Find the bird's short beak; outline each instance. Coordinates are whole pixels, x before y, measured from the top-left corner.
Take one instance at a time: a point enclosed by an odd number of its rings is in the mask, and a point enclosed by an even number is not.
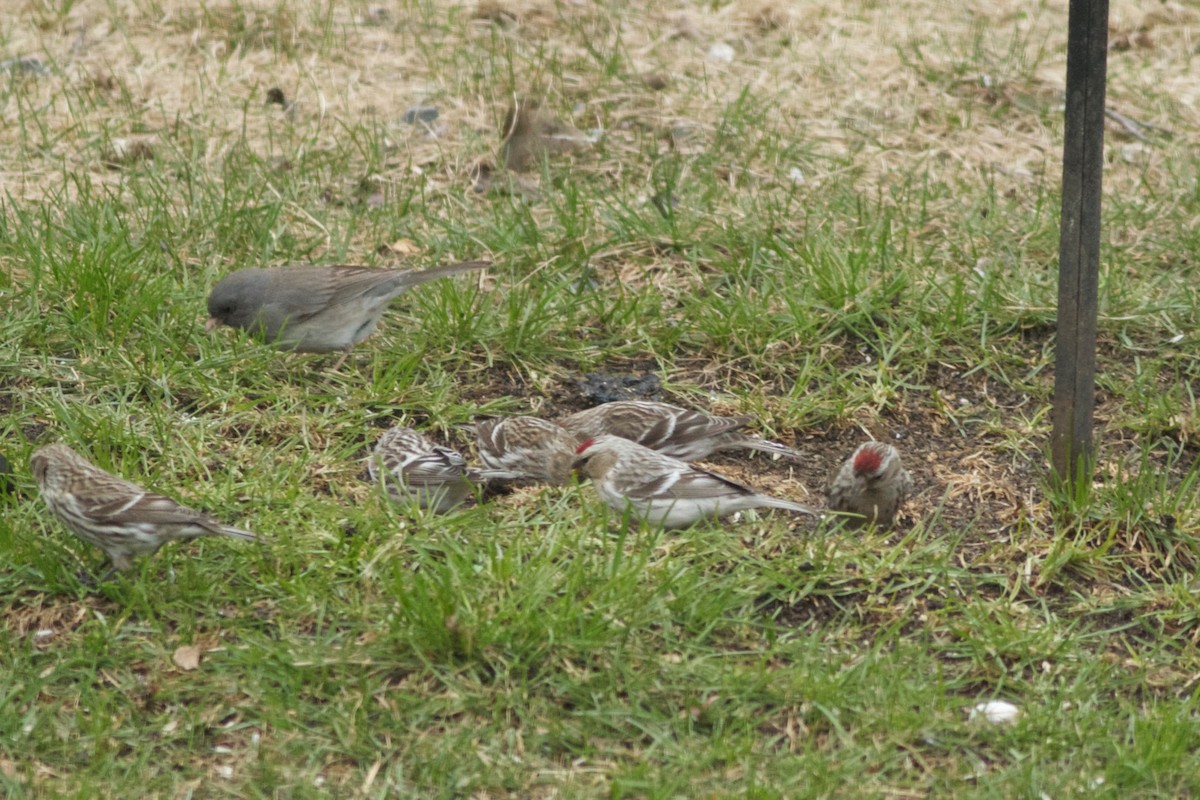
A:
[[[205,324],[205,331],[210,332],[221,325],[221,320],[214,317],[210,317]]]

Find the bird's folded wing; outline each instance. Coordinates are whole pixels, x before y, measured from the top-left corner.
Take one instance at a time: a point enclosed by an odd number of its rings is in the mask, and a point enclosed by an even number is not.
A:
[[[415,487],[441,485],[449,481],[464,477],[466,473],[466,462],[461,456],[453,451],[446,451],[449,455],[442,453],[431,454],[414,459],[403,469],[403,477],[406,484]]]
[[[337,283],[332,277],[329,267],[310,265],[285,266],[275,270],[270,288],[270,305],[278,306],[278,316],[289,318],[293,324],[311,317],[327,309],[338,289]],[[356,269],[378,274],[378,271],[360,267],[347,267],[343,269]]]
[[[438,266],[424,270],[375,269],[351,265],[338,265],[330,268],[337,273],[336,298],[338,302],[345,302],[367,296],[379,300],[388,300],[408,288],[424,282],[490,266],[490,262],[461,262]]]
[[[706,470],[694,467],[683,473],[671,473],[638,485],[623,488],[622,493],[635,498],[684,499],[701,499],[732,495],[753,494],[753,489]]]
[[[682,442],[708,438],[743,428],[751,421],[751,417],[715,417],[695,411],[687,411],[678,415],[672,423],[674,428],[672,439],[677,442]]]
[[[220,525],[206,515],[186,507],[165,496],[149,492],[142,492],[91,505],[86,512],[98,519],[111,519],[129,522],[142,522],[155,525],[168,524],[196,524],[205,527]]]

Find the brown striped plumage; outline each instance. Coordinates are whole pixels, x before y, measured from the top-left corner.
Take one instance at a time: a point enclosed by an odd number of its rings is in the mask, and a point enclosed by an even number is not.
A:
[[[761,494],[750,487],[651,449],[627,439],[610,434],[584,440],[578,447],[576,466],[590,478],[599,496],[610,508],[619,513],[628,512],[652,525],[669,529],[687,527],[704,518],[722,518],[745,509],[776,508],[816,516],[821,516],[809,507],[796,502]]]
[[[610,402],[558,419],[558,423],[577,437],[577,441],[605,435],[613,435],[630,440],[671,457],[689,462],[701,460],[715,452],[738,448],[751,449],[795,459],[801,459],[803,454],[782,444],[747,435],[742,429],[754,421],[750,416],[723,417],[660,402],[636,400]]]
[[[380,438],[367,467],[372,480],[383,483],[390,497],[398,502],[415,501],[420,508],[430,508],[439,513],[445,513],[469,499],[476,492],[476,482],[480,480],[478,470],[469,467],[461,454],[449,448],[438,446],[418,432],[409,427],[397,426],[385,432]]]
[[[41,494],[51,511],[79,538],[103,550],[110,560],[112,567],[106,575],[130,569],[136,556],[152,554],[168,541],[214,535],[225,535],[248,540],[257,539],[253,533],[221,524],[210,516],[188,508],[165,496],[150,492],[139,486],[96,467],[66,445],[51,444],[36,451],[31,458],[31,466]]]
[[[486,468],[481,472],[485,479],[532,481],[554,485],[565,484],[569,479],[575,455],[576,441],[573,435],[554,423],[530,415],[478,421],[475,426],[479,456]]]

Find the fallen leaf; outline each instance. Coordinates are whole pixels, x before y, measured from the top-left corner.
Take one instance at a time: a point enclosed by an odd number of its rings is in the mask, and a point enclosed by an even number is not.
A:
[[[404,256],[420,254],[421,248],[409,239],[400,239],[387,246],[391,253]]]
[[[173,660],[176,666],[185,671],[196,670],[199,666],[201,654],[201,648],[195,645],[180,646],[173,654]]]

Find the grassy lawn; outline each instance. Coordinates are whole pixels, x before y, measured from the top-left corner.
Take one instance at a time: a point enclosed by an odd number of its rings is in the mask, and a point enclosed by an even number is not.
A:
[[[0,449],[13,465],[12,490],[0,498],[0,793],[6,797],[399,798],[1194,797],[1200,795],[1200,486],[1200,12],[1190,4],[1113,2],[1105,189],[1095,481],[1083,496],[1056,495],[1047,481],[1067,3],[829,0],[678,3],[657,12],[621,0],[333,1],[18,0],[0,32]],[[889,439],[901,449],[918,485],[895,530],[847,533],[776,512],[674,532],[619,529],[588,485],[522,489],[440,517],[395,504],[365,478],[365,458],[382,429],[401,422],[470,453],[465,426],[478,414],[563,415],[589,406],[592,374],[655,376],[670,402],[759,418],[758,432],[805,452],[802,464],[731,452],[710,466],[772,493],[820,506],[825,476],[863,439]],[[284,353],[231,330],[203,331],[208,289],[235,268],[306,262],[412,267],[486,257],[488,272],[430,283],[396,299],[378,331],[335,371],[332,357]],[[102,561],[45,510],[28,469],[29,453],[54,440],[69,444],[104,467],[262,535],[261,547],[223,538],[168,546],[130,573],[91,589],[76,577]],[[504,116],[519,95],[592,141],[516,174],[501,168]],[[1019,706],[1016,722],[992,725],[969,711],[991,699]]]

